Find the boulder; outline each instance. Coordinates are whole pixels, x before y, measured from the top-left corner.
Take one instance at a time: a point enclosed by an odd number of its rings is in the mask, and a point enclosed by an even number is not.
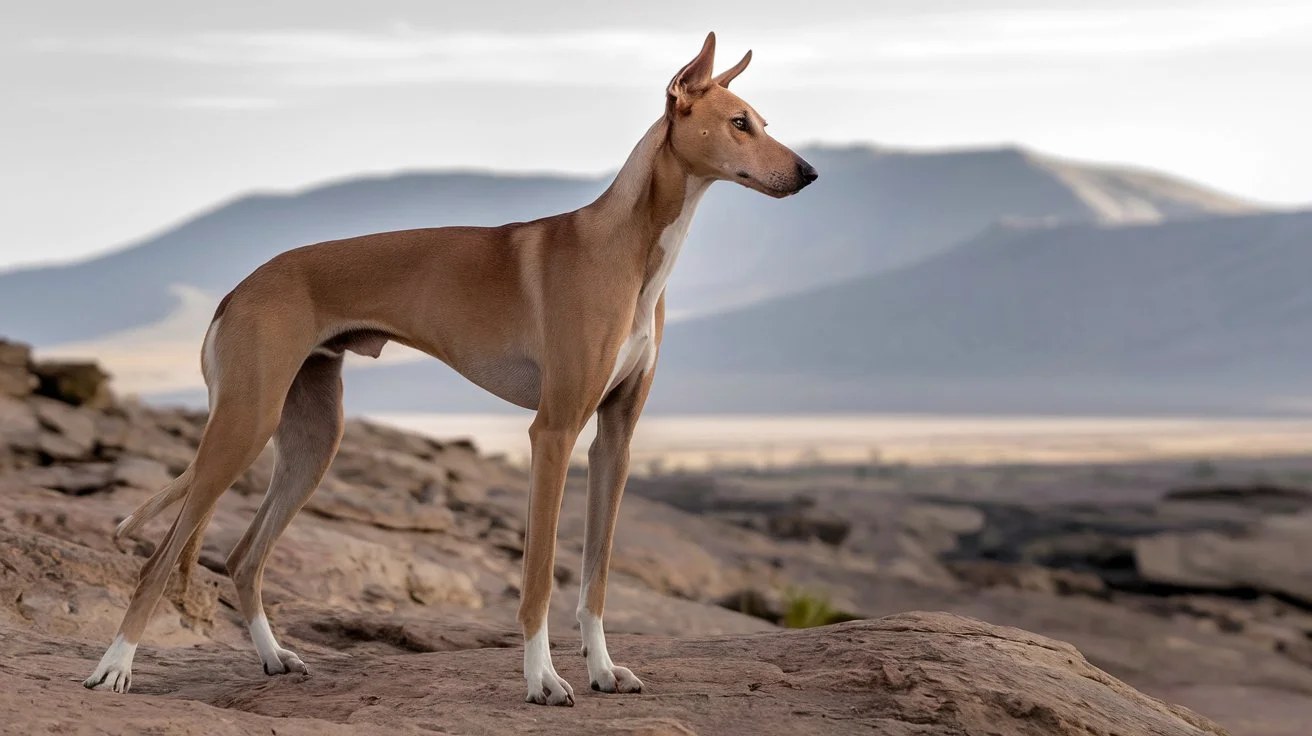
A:
[[[1085,595],[1102,598],[1108,594],[1107,587],[1101,578],[1094,573],[1056,569],[1022,563],[1006,563],[988,560],[955,560],[945,563],[949,571],[965,583],[976,588],[1002,587],[1052,595]]]
[[[17,473],[17,478],[23,482],[75,496],[88,494],[108,489],[112,484],[114,472],[114,465],[109,463],[80,463],[82,464],[55,465],[27,468]]]
[[[31,373],[31,351],[27,345],[0,340],[0,397],[8,396],[21,398],[31,394],[38,384],[38,379]]]
[[[92,408],[107,408],[114,402],[109,387],[109,375],[93,362],[63,361],[46,361],[36,363],[33,370],[39,380],[36,392],[41,395],[56,399],[75,406],[86,406]]]
[[[32,408],[29,403],[4,395],[0,395],[0,472],[32,462],[40,441],[41,427]]]
[[[386,611],[410,603],[425,604],[446,603],[473,609],[482,607],[483,600],[470,575],[465,572],[416,555],[410,550],[370,541],[331,529],[305,524],[293,524],[275,548],[269,565],[276,568],[279,576],[287,576],[289,587],[301,599],[351,608],[369,608]]]
[[[119,485],[142,489],[155,492],[172,482],[174,476],[164,464],[152,459],[128,455],[118,459],[112,472],[112,481]]]
[[[1210,531],[1159,534],[1134,540],[1135,560],[1139,576],[1149,583],[1191,589],[1208,589],[1224,591],[1251,590],[1266,592],[1312,604],[1312,570],[1306,562],[1312,558],[1312,514],[1268,516],[1246,533],[1233,535]]]
[[[89,448],[66,436],[55,432],[43,431],[37,437],[36,448],[43,462],[52,462],[59,463],[66,462],[73,463],[91,459]]]
[[[422,494],[416,495],[404,491],[383,489],[371,486],[359,486],[345,483],[334,477],[328,477],[305,507],[310,511],[329,518],[361,522],[388,529],[438,532],[448,530],[454,522],[453,512],[445,506]]]
[[[37,397],[31,402],[41,426],[50,431],[56,433],[66,440],[72,456],[59,459],[73,459],[91,455],[97,444],[98,430],[94,414],[80,410],[66,403],[43,397]]]

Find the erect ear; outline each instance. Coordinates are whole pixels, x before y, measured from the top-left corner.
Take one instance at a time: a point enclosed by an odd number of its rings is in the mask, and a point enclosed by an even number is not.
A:
[[[677,73],[667,88],[667,111],[687,114],[695,98],[707,90],[713,83],[712,75],[715,49],[715,33],[709,32],[700,53]]]
[[[745,55],[736,65],[716,76],[713,81],[720,86],[727,88],[732,80],[736,78],[739,74],[746,69],[752,58],[752,51],[748,50]]]

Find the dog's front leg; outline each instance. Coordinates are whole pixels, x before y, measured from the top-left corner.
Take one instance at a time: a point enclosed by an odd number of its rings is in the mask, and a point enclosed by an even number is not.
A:
[[[589,450],[588,490],[582,579],[577,611],[583,642],[582,651],[587,660],[591,689],[609,693],[634,693],[642,691],[643,683],[629,669],[615,665],[609,655],[602,623],[608,573],[618,512],[628,473],[631,439],[651,384],[651,371],[644,375],[636,375],[616,388],[598,410],[597,435]]]
[[[555,671],[550,652],[547,619],[553,583],[554,559],[558,522],[569,458],[586,417],[572,415],[563,421],[556,412],[540,409],[530,431],[532,457],[529,515],[525,545],[521,603],[518,616],[525,640],[524,673],[527,685],[527,701],[541,704],[574,706],[573,688]]]

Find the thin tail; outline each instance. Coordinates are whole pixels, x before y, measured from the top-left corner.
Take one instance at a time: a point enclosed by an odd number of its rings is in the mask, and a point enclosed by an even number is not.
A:
[[[116,539],[131,533],[184,497],[190,489],[193,476],[193,466],[189,466],[181,475],[139,507],[119,524],[114,535]]]

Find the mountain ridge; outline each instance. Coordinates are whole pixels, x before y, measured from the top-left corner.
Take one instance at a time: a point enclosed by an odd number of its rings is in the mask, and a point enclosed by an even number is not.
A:
[[[1312,346],[1299,337],[1312,325],[1312,296],[1300,283],[1312,267],[1312,210],[1195,219],[1157,224],[1112,225],[1085,223],[1038,227],[996,227],[944,254],[897,271],[872,275],[679,324],[661,349],[665,378],[690,384],[720,375],[725,385],[760,377],[776,384],[788,376],[804,377],[809,384],[832,387],[835,398],[859,409],[889,408],[851,382],[863,378],[871,384],[938,386],[954,391],[979,384],[981,395],[1000,390],[1016,402],[1029,386],[1066,384],[1072,395],[1089,386],[1091,395],[1114,397],[1117,385],[1127,394],[1177,391],[1201,408],[1217,409],[1225,401],[1201,401],[1197,395],[1210,389],[1254,409],[1282,394],[1307,395],[1301,368],[1312,362]]]
[[[736,186],[713,187],[703,202],[669,287],[670,325],[839,284],[853,278],[879,276],[932,260],[986,234],[1075,223],[1167,223],[1205,217],[1264,212],[1257,206],[1164,174],[1070,162],[1014,146],[923,152],[884,148],[824,146],[801,150],[823,172],[820,180],[803,195],[778,203]],[[235,199],[111,254],[72,264],[0,273],[0,332],[36,343],[47,354],[93,355],[106,362],[126,389],[151,396],[201,385],[193,356],[215,302],[258,265],[288,248],[370,232],[450,224],[499,225],[573,210],[596,198],[610,178],[464,171],[434,173],[404,171],[345,178],[287,193],[262,192]],[[349,372],[401,370],[403,366],[379,366]],[[479,399],[459,402],[459,406],[482,406]]]

